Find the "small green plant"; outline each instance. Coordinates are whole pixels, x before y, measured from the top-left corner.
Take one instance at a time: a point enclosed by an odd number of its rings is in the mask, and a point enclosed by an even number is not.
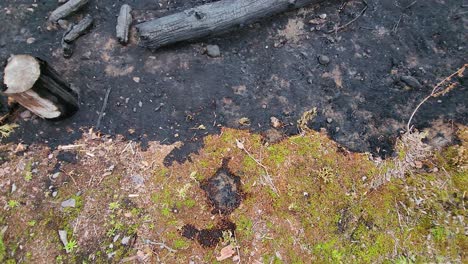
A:
[[[34,220],[30,220],[32,221],[28,221],[27,224],[28,226],[33,227],[36,225],[36,221]]]
[[[109,209],[111,210],[115,210],[120,208],[120,203],[118,202],[111,202],[109,205]]]
[[[19,206],[19,202],[15,200],[9,200],[8,203],[8,207],[13,208],[15,208]]]
[[[2,234],[0,234],[0,262],[3,262],[1,261],[5,258],[6,252],[6,248],[4,244]]]
[[[71,253],[78,247],[77,242],[77,241],[73,239],[69,241],[68,242],[64,247],[64,249],[67,251],[65,252]]]
[[[1,138],[4,138],[9,137],[12,132],[14,132],[14,129],[18,127],[18,125],[16,124],[7,124],[0,126],[0,132]]]
[[[162,209],[161,212],[163,216],[168,217],[171,215],[171,210],[168,208],[166,207]]]
[[[32,180],[32,163],[33,163],[31,159],[26,165],[24,171],[24,177],[25,181],[29,182],[30,181]]]

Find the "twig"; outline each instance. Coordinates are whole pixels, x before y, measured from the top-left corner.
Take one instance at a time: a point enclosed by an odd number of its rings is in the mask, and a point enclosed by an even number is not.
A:
[[[395,34],[397,30],[402,19],[402,15],[401,14],[397,22],[394,26],[392,30]]]
[[[414,116],[421,106],[432,97],[435,97],[442,92],[442,93],[446,90],[439,90],[440,87],[451,79],[456,75],[457,75],[461,76],[464,72],[468,64],[465,64],[460,68],[449,76],[437,84],[433,89],[429,95],[422,100],[414,110],[409,119],[407,125],[407,131],[408,133],[411,129],[411,123]],[[448,87],[450,88],[448,89],[452,88],[454,87]]]
[[[253,160],[261,167],[262,167],[265,172],[266,175],[264,177],[270,187],[275,193],[275,194],[279,196],[279,193],[273,182],[271,177],[268,171],[268,168],[259,161],[245,148],[244,144],[240,140],[236,139],[236,144],[238,148],[242,150]]]
[[[237,240],[237,238],[234,230],[234,238],[236,246],[236,248],[235,246],[237,252],[238,258],[238,262],[236,263],[240,264],[241,262],[239,247]]]
[[[98,130],[100,125],[101,121],[102,118],[107,105],[108,100],[110,92],[111,92],[112,86],[108,86],[110,87],[107,89],[103,104],[103,105],[100,112],[97,122],[96,126],[96,130]]]
[[[345,24],[334,28],[333,30],[330,30],[326,32],[328,34],[335,33],[347,27],[353,23],[362,16],[363,16],[366,11],[368,8],[368,4],[366,0],[361,0],[364,4],[365,6],[361,11],[358,16],[357,16]]]
[[[150,244],[160,246],[161,248],[165,248],[166,249],[170,252],[173,253],[177,252],[177,250],[173,249],[168,246],[163,242],[154,242],[148,239],[145,239],[144,241],[146,244]]]
[[[413,1],[412,3],[402,9],[408,9],[414,5],[419,1],[417,0]]]

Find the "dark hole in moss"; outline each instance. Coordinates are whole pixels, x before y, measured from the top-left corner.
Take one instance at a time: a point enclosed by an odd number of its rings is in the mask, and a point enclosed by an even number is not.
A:
[[[242,200],[242,193],[241,188],[240,177],[237,176],[230,172],[227,166],[227,159],[225,159],[221,168],[210,178],[201,183],[201,187],[206,193],[208,197],[214,208],[212,212],[214,214],[220,213],[225,215],[229,214],[239,206]]]
[[[194,226],[190,224],[186,224],[188,225],[184,225],[182,229],[182,236],[184,237],[192,240],[196,238],[196,237],[199,232],[199,230]]]
[[[223,233],[229,230],[232,237],[236,228],[235,224],[231,222],[226,220],[222,220],[216,227],[209,229],[205,229],[199,230],[194,226],[190,224],[185,225],[182,229],[182,236],[192,240],[196,239],[199,244],[203,247],[207,248],[216,246],[223,238]]]

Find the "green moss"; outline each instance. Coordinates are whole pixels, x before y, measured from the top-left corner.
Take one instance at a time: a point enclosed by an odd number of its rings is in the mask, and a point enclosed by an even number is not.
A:
[[[186,199],[183,203],[186,207],[190,209],[191,208],[192,208],[196,205],[196,201],[192,199]]]
[[[189,247],[190,246],[190,242],[185,239],[176,239],[173,243],[173,245],[174,249],[179,250],[181,249],[185,249]]]
[[[431,230],[431,233],[433,237],[436,242],[441,242],[445,241],[446,237],[446,233],[447,233],[444,227],[440,226],[436,227]]]
[[[462,193],[468,192],[468,172],[464,171],[464,172],[455,173],[452,177],[452,180],[455,187]]]
[[[251,220],[244,215],[240,215],[238,220],[236,222],[237,229],[240,233],[244,235],[249,236],[253,235],[253,232],[252,228],[253,224]]]
[[[287,148],[281,145],[274,145],[267,148],[269,156],[268,159],[275,163],[277,165],[278,165],[282,164],[289,155],[290,154],[290,150]]]
[[[0,233],[0,262],[5,258],[6,254],[6,248],[3,241],[3,238]]]

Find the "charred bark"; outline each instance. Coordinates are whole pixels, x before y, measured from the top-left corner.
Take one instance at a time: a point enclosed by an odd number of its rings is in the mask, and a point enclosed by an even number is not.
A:
[[[130,26],[132,22],[132,17],[131,12],[132,10],[130,6],[126,4],[122,5],[117,21],[116,32],[116,34],[117,38],[121,44],[127,44],[128,42],[129,32]]]
[[[89,0],[69,0],[69,1],[60,6],[52,12],[50,16],[49,17],[49,21],[52,22],[56,22],[60,19],[64,18],[75,12],[81,8],[88,3]]]

